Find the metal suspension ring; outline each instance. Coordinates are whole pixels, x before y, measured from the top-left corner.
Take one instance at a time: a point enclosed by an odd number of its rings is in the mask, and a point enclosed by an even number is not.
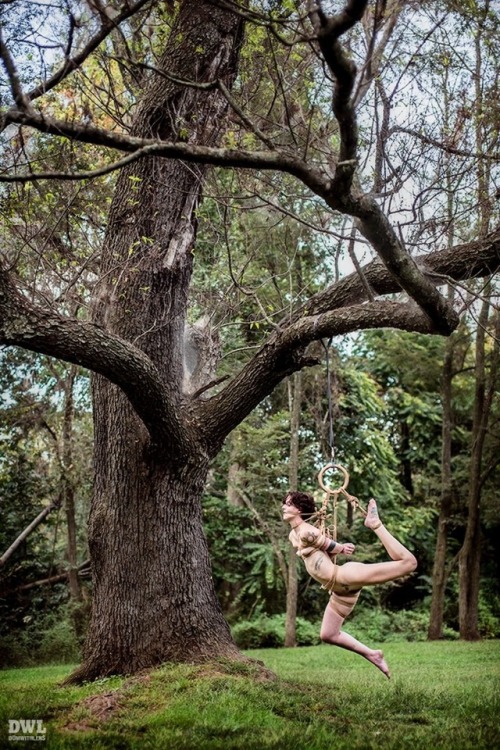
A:
[[[318,475],[318,482],[320,486],[326,493],[331,494],[345,491],[349,483],[349,473],[342,465],[333,463],[329,463],[322,468]],[[343,482],[341,486],[334,489],[324,484],[324,475],[331,470],[336,470],[340,471],[343,475]]]

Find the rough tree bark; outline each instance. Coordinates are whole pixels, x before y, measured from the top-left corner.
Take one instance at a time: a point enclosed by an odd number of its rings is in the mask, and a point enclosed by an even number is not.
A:
[[[93,613],[86,644],[85,661],[72,679],[90,679],[104,673],[128,673],[168,660],[194,660],[208,656],[234,656],[238,653],[220,609],[213,586],[208,552],[202,526],[200,497],[207,477],[209,455],[195,423],[183,425],[180,411],[188,397],[183,395],[184,376],[183,361],[188,289],[192,271],[192,251],[196,228],[195,212],[200,199],[205,167],[152,158],[127,166],[120,175],[112,205],[103,249],[102,278],[95,314],[95,322],[143,350],[159,371],[168,403],[168,426],[160,436],[152,427],[153,440],[122,391],[100,375],[94,377],[95,485],[89,524],[89,538],[94,584]],[[242,20],[207,3],[183,4],[158,68],[169,75],[199,83],[220,79],[230,86],[235,75],[242,32]],[[132,127],[132,134],[212,145],[216,143],[226,105],[219,92],[181,87],[157,74],[149,81]]]

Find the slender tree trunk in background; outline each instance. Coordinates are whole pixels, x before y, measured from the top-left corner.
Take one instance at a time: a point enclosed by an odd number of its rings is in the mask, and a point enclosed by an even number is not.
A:
[[[475,372],[475,392],[473,418],[467,525],[463,545],[459,554],[459,627],[461,639],[474,640],[480,638],[478,627],[478,614],[481,549],[480,514],[481,490],[482,485],[481,476],[483,452],[489,416],[489,398],[493,395],[486,396],[487,383],[485,338],[491,306],[490,300],[491,284],[489,283],[484,295],[479,316],[476,337]],[[476,149],[486,149],[491,135],[485,122],[482,84],[481,80],[482,68],[481,40],[484,30],[484,22],[488,9],[487,3],[482,10],[484,20],[478,24],[475,40],[475,109],[474,116]],[[492,208],[489,193],[491,181],[491,166],[487,160],[478,159],[476,172],[480,221],[479,236],[486,236],[489,230]],[[492,364],[490,375],[494,369]]]
[[[453,334],[446,340],[441,381],[442,425],[441,435],[442,439],[441,460],[441,492],[435,554],[432,577],[432,592],[428,636],[430,640],[441,639],[443,632],[445,594],[448,576],[447,558],[448,525],[451,512],[452,498],[452,408],[454,349],[457,335]],[[450,168],[450,155],[446,155],[447,218],[448,222],[447,239],[448,247],[452,247],[454,238],[454,196],[452,178]],[[444,88],[445,123],[451,122],[450,103],[446,84]],[[452,305],[454,296],[454,287],[448,286],[448,300]],[[445,85],[448,81],[448,68],[445,67]]]
[[[155,443],[122,391],[102,376],[93,377],[95,445],[95,486],[89,522],[89,542],[94,588],[92,615],[82,665],[69,680],[80,681],[117,673],[132,673],[168,660],[188,661],[226,656],[239,657],[215,593],[202,521],[201,498],[209,467],[208,447],[202,442],[201,429],[191,421],[180,426],[174,415],[170,427]],[[183,352],[188,290],[192,271],[192,250],[196,232],[196,209],[200,200],[205,167],[157,158],[146,158],[123,169],[118,179],[103,248],[101,284],[96,304],[95,321],[140,348],[151,358],[162,378],[170,414],[178,414],[188,400],[183,394]],[[241,18],[202,0],[195,4],[183,1],[158,68],[179,79],[204,83],[220,79],[230,88],[234,79],[243,27]],[[132,125],[132,135],[186,140],[205,145],[216,144],[227,104],[217,89],[185,88],[152,73]],[[175,430],[186,439],[180,443]]]
[[[68,378],[65,383],[65,399],[62,438],[62,495],[67,525],[67,558],[69,566],[68,575],[69,590],[71,599],[75,601],[81,601],[81,590],[77,572],[77,534],[75,512],[75,501],[74,484],[72,480],[73,462],[72,448],[73,416],[74,408],[73,391],[76,372],[76,367],[71,365]]]
[[[466,640],[476,640],[480,638],[478,627],[478,610],[481,546],[480,521],[481,480],[482,457],[488,416],[485,412],[486,373],[485,368],[485,331],[488,321],[490,303],[484,299],[478,322],[475,352],[475,390],[473,422],[471,439],[472,443],[469,482],[467,526],[464,541],[459,556],[459,622],[460,636]]]
[[[286,609],[285,632],[284,647],[297,647],[296,629],[298,590],[297,556],[294,548],[289,549],[288,570],[288,584],[286,600]]]
[[[447,581],[446,562],[448,526],[451,511],[452,495],[452,469],[451,465],[452,425],[452,387],[455,338],[453,334],[446,342],[442,374],[441,394],[442,398],[442,443],[441,466],[441,495],[436,544],[432,578],[432,594],[428,635],[430,641],[442,638],[445,595]]]
[[[230,461],[228,470],[227,499],[228,504],[237,507],[244,507],[245,504],[238,489],[240,485],[240,478],[242,473],[241,466],[235,461]]]
[[[65,511],[67,527],[67,550],[68,572],[68,584],[71,601],[73,605],[72,614],[75,631],[79,639],[83,636],[85,628],[85,618],[81,607],[82,599],[82,593],[77,566],[77,527],[75,513],[75,489],[73,477],[74,470],[73,463],[73,427],[74,405],[74,386],[77,370],[76,366],[72,365],[69,370],[69,375],[64,385],[65,397],[62,439],[62,475],[61,479],[62,495],[62,504]]]
[[[409,453],[411,443],[410,438],[410,430],[407,421],[405,420],[400,423],[401,445],[401,455],[402,453],[400,472],[401,483],[412,497],[414,492],[413,486],[412,469]]]
[[[288,379],[288,388],[291,419],[290,434],[289,490],[297,491],[298,477],[299,434],[302,393],[302,372],[295,372],[292,380]],[[295,550],[290,544],[288,571],[288,581],[286,605],[285,647],[293,647],[297,646],[296,633],[297,601],[298,595],[297,555]]]
[[[245,502],[241,494],[242,476],[242,468],[237,461],[230,459],[228,471],[228,476],[226,496],[228,505],[235,507],[245,507]],[[220,594],[221,601],[233,602],[237,601],[242,588],[242,581],[229,582],[225,581]],[[234,456],[234,437],[231,441],[231,451]]]
[[[467,640],[475,640],[480,637],[478,626],[478,608],[480,577],[481,545],[480,514],[481,491],[483,484],[482,467],[484,448],[493,399],[498,387],[498,375],[500,367],[500,316],[497,309],[494,313],[493,338],[493,347],[488,347],[489,355],[489,369],[486,368],[486,360],[485,333],[491,308],[489,302],[485,298],[479,319],[476,347],[476,389],[474,407],[468,514],[467,527],[463,545],[459,554],[459,624],[461,637]]]

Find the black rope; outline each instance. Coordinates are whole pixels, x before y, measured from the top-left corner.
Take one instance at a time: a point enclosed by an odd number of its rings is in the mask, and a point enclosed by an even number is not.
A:
[[[331,337],[326,345],[322,339],[321,342],[325,350],[326,358],[327,382],[328,415],[329,425],[328,438],[328,442],[330,449],[332,463],[335,463],[335,447],[334,438],[333,413],[331,379],[331,375],[329,351],[332,341]]]

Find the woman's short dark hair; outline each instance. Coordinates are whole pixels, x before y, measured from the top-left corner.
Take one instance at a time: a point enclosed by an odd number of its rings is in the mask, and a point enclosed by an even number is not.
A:
[[[306,521],[317,511],[314,499],[310,494],[296,491],[292,491],[287,494],[286,498],[289,498],[295,507],[299,509],[302,519]]]

